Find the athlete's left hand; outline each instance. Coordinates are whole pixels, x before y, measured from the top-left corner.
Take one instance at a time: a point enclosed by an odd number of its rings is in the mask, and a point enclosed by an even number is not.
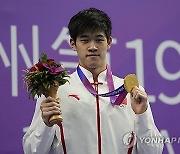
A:
[[[147,109],[148,105],[147,100],[147,94],[146,92],[141,90],[141,89],[136,86],[132,89],[130,99],[131,97],[131,104],[132,108],[135,113],[136,114],[140,114],[144,113]]]

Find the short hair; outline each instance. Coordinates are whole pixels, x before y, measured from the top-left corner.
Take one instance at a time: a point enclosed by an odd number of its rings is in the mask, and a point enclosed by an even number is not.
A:
[[[85,32],[92,31],[101,31],[105,33],[107,39],[108,41],[111,35],[111,32],[112,28],[111,21],[108,15],[104,12],[95,8],[90,8],[81,11],[76,14],[71,18],[69,23],[68,26],[69,32],[72,39],[76,42],[77,37]]]

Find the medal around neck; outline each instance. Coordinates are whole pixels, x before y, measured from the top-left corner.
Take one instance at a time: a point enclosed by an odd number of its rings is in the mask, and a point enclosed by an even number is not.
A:
[[[127,75],[124,79],[124,84],[119,87],[120,88],[114,89],[114,85],[112,77],[112,73],[109,66],[108,68],[107,66],[107,80],[108,84],[109,92],[101,94],[98,94],[92,86],[88,79],[86,77],[82,70],[81,70],[79,66],[77,68],[77,72],[80,79],[88,91],[95,96],[108,97],[110,97],[111,104],[114,105],[120,105],[122,103],[128,92],[130,93],[135,86],[139,87],[139,84],[137,78],[135,74],[131,74]]]
[[[135,86],[139,87],[139,83],[137,78],[135,74],[131,74],[127,75],[124,79],[124,85],[127,92],[130,93]]]

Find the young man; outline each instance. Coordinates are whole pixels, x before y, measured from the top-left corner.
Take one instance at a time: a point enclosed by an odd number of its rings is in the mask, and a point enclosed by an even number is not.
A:
[[[24,152],[28,154],[34,153],[43,154],[97,154],[128,154],[132,153],[137,154],[158,154],[162,153],[163,144],[153,143],[145,143],[145,138],[153,139],[154,138],[161,137],[159,132],[154,123],[151,111],[150,106],[147,100],[147,95],[143,88],[134,87],[130,94],[128,94],[124,100],[127,104],[125,108],[122,108],[117,105],[112,105],[109,97],[100,97],[97,94],[106,93],[121,86],[124,82],[124,80],[112,75],[109,68],[106,63],[106,53],[110,48],[112,40],[111,35],[111,22],[108,16],[103,12],[93,8],[91,8],[80,12],[72,17],[68,26],[71,38],[70,43],[73,50],[77,52],[79,60],[79,65],[76,71],[70,75],[69,83],[59,87],[58,94],[60,101],[60,106],[58,101],[50,97],[38,99],[34,116],[30,127],[23,139]],[[56,125],[51,125],[48,120],[53,114],[62,114],[63,118],[63,122],[59,124],[60,128]],[[90,89],[92,88],[97,93],[93,94]],[[92,87],[88,89],[88,84]]]

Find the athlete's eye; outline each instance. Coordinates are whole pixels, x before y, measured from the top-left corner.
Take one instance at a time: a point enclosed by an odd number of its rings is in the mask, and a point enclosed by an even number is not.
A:
[[[96,39],[96,42],[100,43],[104,41],[105,40],[101,38],[97,38],[99,39]]]
[[[90,41],[87,39],[81,39],[80,41],[83,43],[88,43]]]

